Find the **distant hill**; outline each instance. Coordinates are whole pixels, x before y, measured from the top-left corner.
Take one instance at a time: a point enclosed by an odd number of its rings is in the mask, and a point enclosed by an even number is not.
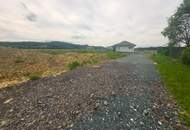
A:
[[[27,41],[25,42],[0,42],[0,47],[19,48],[17,49],[89,49],[102,50],[106,50],[106,48],[99,46],[94,46],[82,45],[76,44],[65,42],[59,41],[43,42],[31,42]]]

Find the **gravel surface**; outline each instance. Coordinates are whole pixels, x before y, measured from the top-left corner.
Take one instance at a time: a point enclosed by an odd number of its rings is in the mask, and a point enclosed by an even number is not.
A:
[[[167,94],[153,63],[143,55],[137,54],[133,54],[129,56],[100,66],[96,66],[85,68],[80,68],[62,75],[44,78],[36,81],[32,81],[4,89],[0,91],[0,130],[57,130],[61,129],[74,130],[153,130],[159,130],[185,129],[178,119],[178,110],[175,102],[168,98]]]

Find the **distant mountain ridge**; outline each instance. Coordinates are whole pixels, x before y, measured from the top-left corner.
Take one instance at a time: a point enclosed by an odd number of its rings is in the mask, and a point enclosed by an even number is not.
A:
[[[28,41],[24,41],[22,42],[0,42],[0,47],[8,47],[12,48],[25,49],[92,49],[105,50],[107,49],[101,46],[95,46],[83,45],[75,44],[67,42],[59,41],[43,42],[34,42]]]

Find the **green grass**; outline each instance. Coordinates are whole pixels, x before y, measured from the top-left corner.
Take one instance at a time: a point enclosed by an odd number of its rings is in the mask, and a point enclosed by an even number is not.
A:
[[[181,112],[181,116],[184,120],[189,128],[190,128],[190,67],[183,64],[178,60],[177,59],[173,59],[163,55],[159,54],[155,54],[154,56],[153,54],[153,59],[156,63],[157,61],[157,68],[158,68],[163,79],[168,89],[181,107],[183,112]]]
[[[73,61],[75,62],[70,63],[68,66],[70,70],[73,70],[82,65],[77,61]]]
[[[124,56],[124,54],[117,52],[110,51],[106,53],[107,57],[110,59],[115,59],[120,58]]]
[[[41,78],[42,77],[38,74],[31,74],[29,77],[30,80],[37,80]]]
[[[81,65],[83,66],[84,65],[91,65],[99,63],[98,62],[98,60],[94,59],[90,59],[92,60],[84,61],[83,61]]]
[[[16,57],[15,62],[16,63],[20,63],[25,62],[25,58],[21,57]]]
[[[43,52],[46,53],[55,55],[58,54],[64,54],[70,52],[82,53],[86,53],[101,54],[106,54],[106,56],[110,59],[115,59],[120,58],[126,55],[123,54],[118,52],[110,51],[105,51],[95,50],[77,49],[38,49],[37,51]]]

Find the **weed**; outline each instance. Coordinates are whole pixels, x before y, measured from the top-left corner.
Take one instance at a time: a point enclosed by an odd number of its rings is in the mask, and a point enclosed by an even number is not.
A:
[[[70,63],[68,66],[70,70],[73,70],[82,65],[77,61],[73,61],[75,62]]]
[[[41,76],[37,74],[33,74],[29,76],[29,79],[32,80],[37,80],[41,78]]]
[[[15,62],[16,63],[21,63],[25,61],[25,58],[21,57],[16,57]]]

